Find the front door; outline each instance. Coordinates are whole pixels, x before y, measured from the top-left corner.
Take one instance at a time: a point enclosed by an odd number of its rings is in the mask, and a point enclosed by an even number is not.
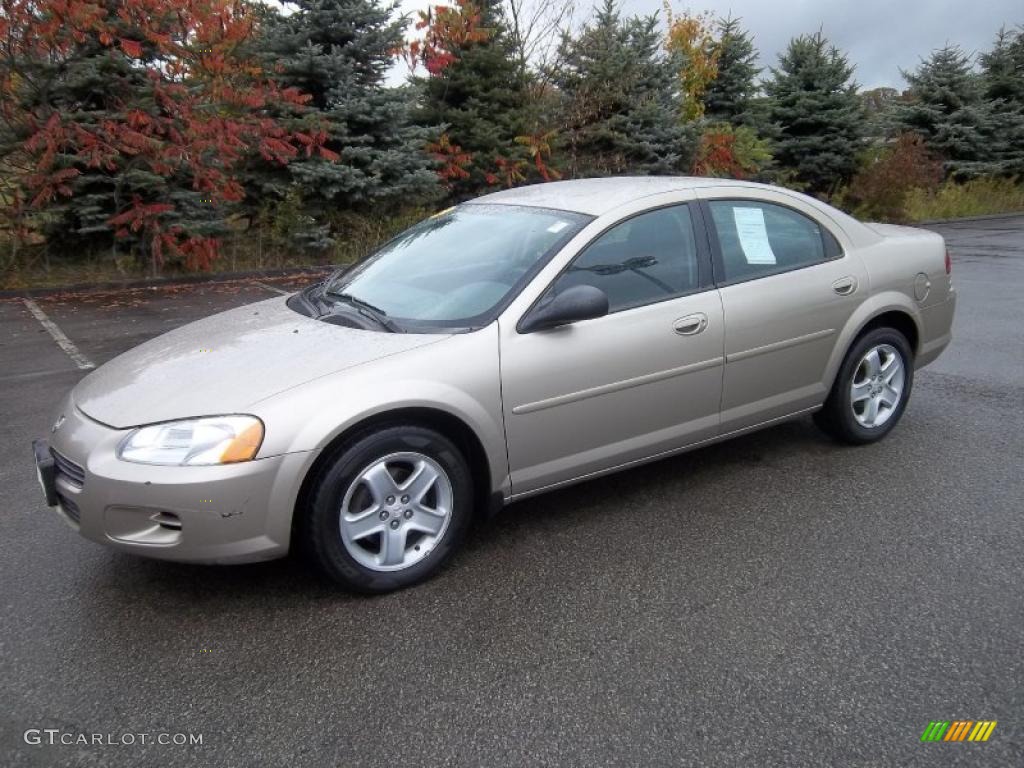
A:
[[[585,247],[554,281],[545,296],[579,284],[595,285],[609,296],[610,311],[603,317],[545,331],[520,334],[513,325],[517,319],[502,320],[501,367],[504,412],[513,495],[519,495],[646,458],[717,435],[722,376],[724,327],[720,297],[710,285],[703,232],[693,224],[699,211],[687,204],[676,204],[641,213],[618,223]]]

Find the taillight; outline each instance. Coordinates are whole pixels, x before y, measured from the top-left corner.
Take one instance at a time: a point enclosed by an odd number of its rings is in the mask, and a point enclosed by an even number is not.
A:
[[[947,247],[945,254],[945,271],[947,275],[951,275],[952,267],[952,262],[950,253]]]

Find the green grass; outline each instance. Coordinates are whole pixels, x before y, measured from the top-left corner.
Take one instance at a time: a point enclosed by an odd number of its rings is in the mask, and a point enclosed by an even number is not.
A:
[[[934,194],[917,188],[908,193],[905,203],[907,218],[912,221],[959,218],[1004,213],[1024,212],[1024,185],[1012,179],[980,178],[963,183],[945,182]]]

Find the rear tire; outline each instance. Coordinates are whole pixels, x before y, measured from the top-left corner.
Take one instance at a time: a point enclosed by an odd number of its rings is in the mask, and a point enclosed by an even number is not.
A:
[[[857,339],[848,352],[837,375],[831,391],[822,409],[814,414],[814,420],[821,429],[839,441],[856,445],[874,442],[886,436],[898,423],[910,398],[913,381],[913,354],[905,336],[895,329],[884,327],[872,330]]]
[[[411,425],[385,427],[361,435],[317,474],[298,532],[299,542],[314,568],[324,577],[351,590],[368,593],[388,592],[420,582],[436,574],[461,544],[472,517],[473,494],[471,473],[458,448],[446,437],[430,429]]]

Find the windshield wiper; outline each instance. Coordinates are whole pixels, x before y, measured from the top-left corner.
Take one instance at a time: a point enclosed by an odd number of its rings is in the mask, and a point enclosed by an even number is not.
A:
[[[372,304],[350,294],[345,292],[335,292],[327,289],[323,295],[336,299],[339,299],[348,303],[355,307],[358,312],[374,321],[382,327],[392,332],[398,333],[403,332],[401,327],[387,316],[386,312]]]

